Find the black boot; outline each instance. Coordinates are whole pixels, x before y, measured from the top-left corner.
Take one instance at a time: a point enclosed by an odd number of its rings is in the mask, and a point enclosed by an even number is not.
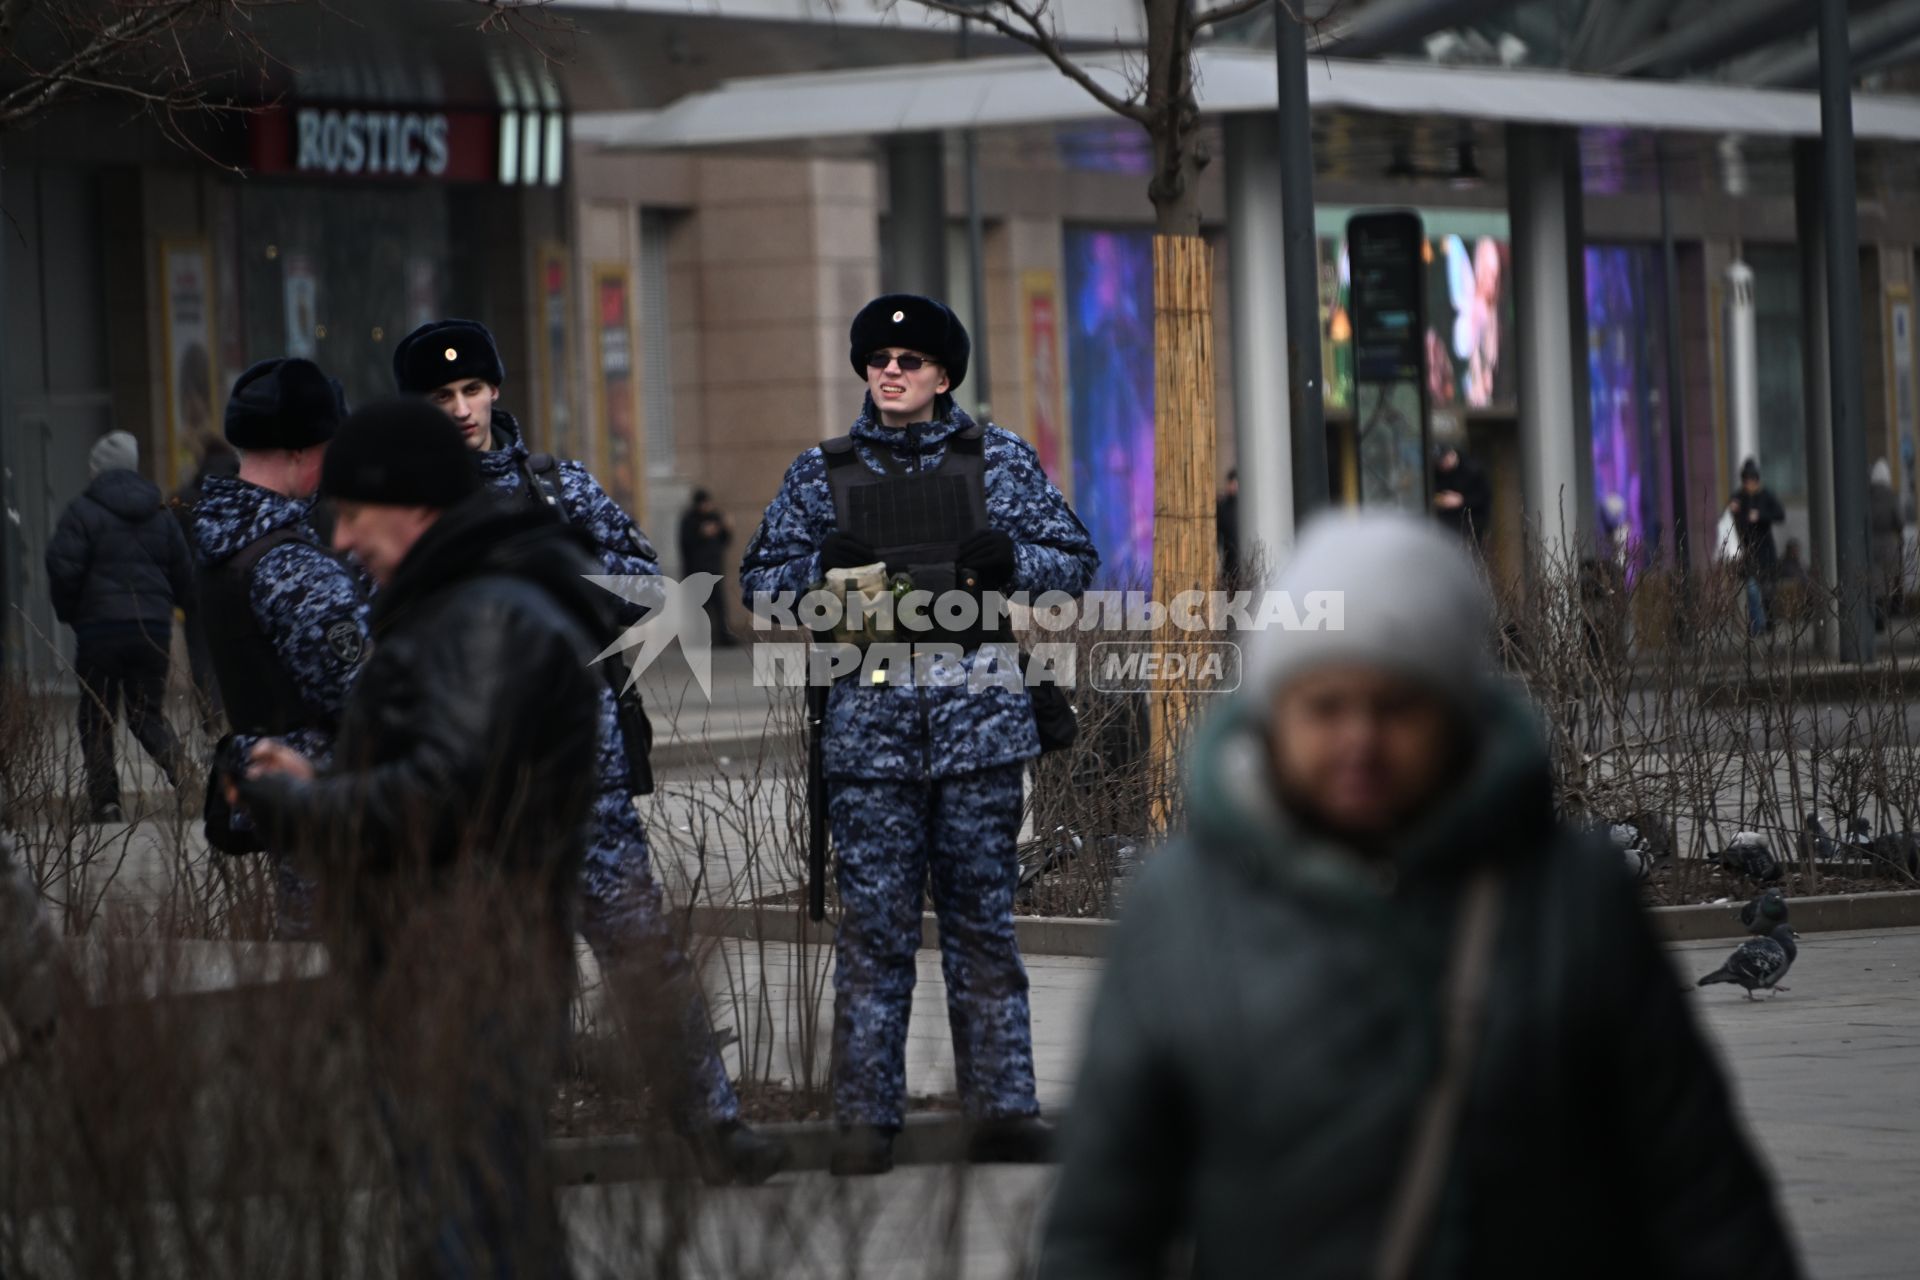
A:
[[[758,1133],[737,1119],[713,1126],[691,1137],[702,1180],[711,1186],[758,1186],[786,1167],[790,1154],[784,1142]]]
[[[835,1177],[883,1175],[892,1170],[894,1131],[866,1124],[841,1127],[837,1133],[830,1160],[830,1171]]]
[[[977,1123],[969,1139],[968,1158],[973,1163],[1039,1164],[1048,1162],[1051,1157],[1055,1133],[1054,1126],[1037,1116],[989,1118]]]

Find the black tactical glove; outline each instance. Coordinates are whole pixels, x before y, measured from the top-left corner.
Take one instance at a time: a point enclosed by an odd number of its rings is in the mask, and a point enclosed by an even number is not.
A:
[[[1011,581],[1015,570],[1015,544],[1008,534],[999,529],[987,528],[968,535],[960,541],[956,549],[956,563],[964,570],[971,570],[981,587],[992,590],[1003,588]]]
[[[828,533],[822,541],[819,554],[822,573],[832,569],[862,566],[877,562],[879,558],[872,548],[859,540],[835,530]]]

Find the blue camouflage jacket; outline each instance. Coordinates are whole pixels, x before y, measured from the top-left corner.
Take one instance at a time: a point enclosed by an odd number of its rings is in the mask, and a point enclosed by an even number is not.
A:
[[[309,524],[314,500],[297,500],[231,476],[209,475],[192,512],[194,551],[198,564],[213,570],[261,536],[287,526],[299,526],[300,537],[273,547],[255,563],[249,586],[253,614],[295,685],[318,718],[336,721],[358,674],[368,643],[368,591],[366,581],[351,567],[327,552]],[[288,744],[324,767],[332,755],[331,732],[317,727],[297,730],[287,736]],[[343,643],[337,624],[345,621],[358,632],[359,644]]]
[[[834,686],[828,700],[824,760],[828,777],[909,780],[948,778],[1032,758],[1040,751],[1030,700],[1024,688],[994,682],[866,685],[844,679]],[[986,503],[990,525],[1009,534],[1015,544],[1015,570],[1007,593],[1084,592],[1099,565],[1099,555],[1083,525],[1042,470],[1033,449],[1011,431],[989,425],[984,441]],[[745,552],[741,573],[743,598],[752,609],[755,594],[804,593],[822,578],[818,548],[836,521],[824,454],[815,446],[795,459]],[[887,449],[901,466],[938,467],[951,437],[974,424],[957,405],[939,420],[913,428],[886,428],[879,423],[869,400],[851,431],[860,461],[878,473],[875,450]],[[962,661],[970,674],[974,656]]]
[[[617,576],[656,576],[660,571],[657,552],[634,520],[606,492],[585,466],[573,460],[559,460],[555,466],[568,522],[590,536],[606,574]],[[481,472],[488,483],[503,493],[536,501],[525,470],[529,452],[513,415],[496,407],[493,413],[494,448],[480,455]],[[611,688],[601,688],[599,774],[602,791],[627,791],[628,765]],[[607,600],[622,627],[641,621],[647,611],[645,605],[609,594]]]

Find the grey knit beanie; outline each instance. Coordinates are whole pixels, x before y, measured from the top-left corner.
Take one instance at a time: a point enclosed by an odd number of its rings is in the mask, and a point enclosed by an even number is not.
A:
[[[1287,593],[1302,627],[1271,626],[1249,633],[1243,658],[1243,685],[1253,697],[1269,699],[1292,678],[1315,668],[1348,663],[1385,668],[1410,678],[1461,706],[1471,709],[1493,675],[1492,650],[1494,611],[1490,590],[1462,542],[1431,522],[1398,512],[1342,512],[1320,515],[1301,531],[1294,553],[1267,589]]]
[[[91,449],[89,458],[92,474],[96,475],[113,470],[137,470],[139,453],[136,437],[125,431],[113,431],[101,438]]]

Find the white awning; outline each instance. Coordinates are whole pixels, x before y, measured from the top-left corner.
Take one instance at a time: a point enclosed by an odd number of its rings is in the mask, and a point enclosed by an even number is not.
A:
[[[730,81],[659,110],[580,113],[572,120],[575,140],[612,149],[659,149],[1114,119],[1093,97],[1038,54],[998,58]],[[1819,101],[1815,94],[1698,83],[1676,83],[1552,72],[1315,59],[1308,80],[1314,108],[1581,127],[1785,137],[1820,134]],[[1271,52],[1210,46],[1196,53],[1200,108],[1211,116],[1273,110],[1277,99],[1277,69]],[[1854,127],[1858,138],[1920,142],[1920,99],[1855,94]],[[1080,58],[1095,80],[1123,96],[1138,68],[1139,56],[1108,53]]]

